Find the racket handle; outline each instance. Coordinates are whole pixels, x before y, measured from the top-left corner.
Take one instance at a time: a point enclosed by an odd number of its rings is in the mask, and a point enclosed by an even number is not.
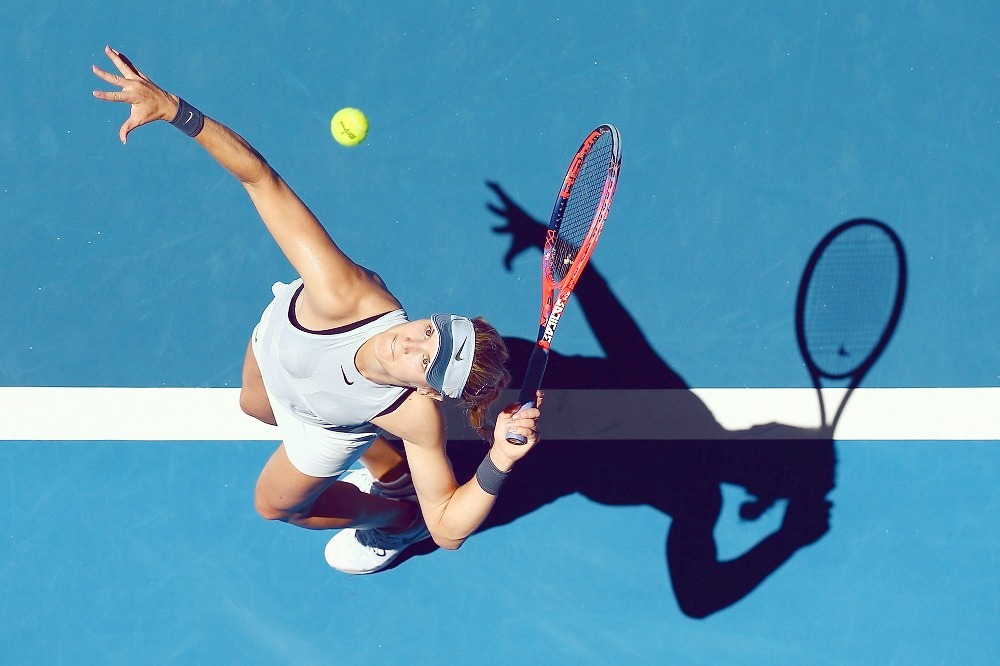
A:
[[[508,442],[515,445],[523,445],[527,443],[527,439],[525,436],[512,432],[508,432],[506,436],[507,443]],[[523,410],[528,409],[534,406],[534,401],[532,400],[521,405],[515,414],[516,414]]]
[[[535,406],[536,392],[541,385],[541,381],[545,371],[549,354],[548,350],[538,345],[532,352],[526,369],[525,376],[519,396],[518,401],[521,405],[515,414]],[[510,443],[516,445],[524,445],[527,441],[526,437],[516,433],[508,432],[505,439]]]

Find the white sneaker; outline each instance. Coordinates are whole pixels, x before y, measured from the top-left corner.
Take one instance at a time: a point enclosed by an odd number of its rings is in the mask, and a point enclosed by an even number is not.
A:
[[[328,542],[325,551],[326,560],[331,567],[347,574],[370,574],[384,569],[407,547],[431,536],[421,518],[417,526],[406,532],[395,534],[389,534],[379,529],[366,529],[344,528]]]
[[[359,488],[363,492],[370,493],[375,482],[374,478],[367,468],[362,467],[357,469],[351,470],[345,475],[337,480],[352,484]]]
[[[363,467],[351,470],[338,480],[354,485],[364,492],[391,499],[404,499],[417,502],[416,492],[408,473],[404,475],[406,477],[395,481],[388,487],[375,480],[367,468]]]
[[[385,568],[407,547],[430,536],[423,520],[419,517],[418,524],[406,532],[395,534],[390,534],[378,529],[344,528],[328,542],[325,551],[326,560],[331,567],[348,574],[363,574],[374,573]],[[382,487],[364,467],[351,471],[339,480],[354,485],[364,492],[399,501],[416,501],[416,493],[411,484],[406,488],[387,490]]]

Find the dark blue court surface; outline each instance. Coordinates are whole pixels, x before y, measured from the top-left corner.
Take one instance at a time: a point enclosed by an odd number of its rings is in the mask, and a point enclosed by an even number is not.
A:
[[[290,183],[352,257],[377,271],[415,317],[440,310],[486,315],[520,351],[536,330],[538,251],[529,247],[503,260],[549,213],[556,187],[577,144],[594,125],[611,121],[623,133],[622,179],[588,287],[571,306],[556,339],[549,389],[675,391],[687,402],[677,418],[703,427],[698,439],[549,438],[520,464],[484,529],[455,554],[420,546],[398,567],[371,577],[350,578],[327,568],[321,552],[330,535],[262,521],[252,509],[252,486],[275,441],[158,441],[153,429],[140,441],[8,441],[0,443],[0,657],[3,663],[359,664],[368,663],[993,664],[1000,655],[1000,443],[947,438],[822,440],[788,431],[772,439],[732,439],[689,388],[809,388],[793,327],[796,292],[808,255],[827,231],[850,218],[880,219],[899,232],[909,261],[908,293],[898,330],[865,387],[951,389],[1000,387],[1000,262],[1000,160],[1000,6],[996,2],[768,3],[685,2],[284,3],[42,4],[14,0],[1,6],[0,205],[6,238],[0,261],[6,315],[0,321],[0,385],[11,387],[238,387],[245,344],[275,281],[294,277],[239,186],[188,139],[164,123],[137,130],[124,148],[116,138],[127,109],[93,99],[92,62],[106,68],[105,43],[127,54],[150,78],[246,136]],[[344,105],[364,108],[372,129],[361,147],[341,148],[329,135],[329,117]],[[484,451],[477,442],[452,442],[456,471],[468,476]],[[0,404],[0,421],[13,421],[21,410]],[[943,417],[959,407],[942,396]],[[67,417],[55,408],[38,423]]]

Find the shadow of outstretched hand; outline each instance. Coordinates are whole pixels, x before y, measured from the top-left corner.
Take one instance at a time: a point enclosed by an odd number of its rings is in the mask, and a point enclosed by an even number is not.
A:
[[[541,250],[544,245],[546,226],[526,213],[517,203],[513,201],[497,183],[487,180],[487,186],[493,190],[500,200],[500,207],[492,203],[487,203],[487,208],[495,214],[506,220],[506,225],[492,227],[494,233],[503,234],[509,234],[511,238],[511,244],[503,259],[505,269],[511,272],[514,259],[525,251],[535,248]]]

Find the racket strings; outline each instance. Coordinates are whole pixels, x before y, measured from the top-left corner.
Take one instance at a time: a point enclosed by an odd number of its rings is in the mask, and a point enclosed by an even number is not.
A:
[[[551,264],[554,279],[558,281],[563,279],[573,264],[579,251],[597,218],[605,193],[614,152],[613,139],[609,133],[603,133],[595,142],[585,156],[566,203],[554,246]]]
[[[866,363],[877,350],[890,324],[900,292],[900,259],[895,245],[880,228],[860,226],[849,230],[835,239],[825,250],[816,264],[810,277],[804,312],[804,330],[809,353],[820,371],[832,377],[846,377]]]

